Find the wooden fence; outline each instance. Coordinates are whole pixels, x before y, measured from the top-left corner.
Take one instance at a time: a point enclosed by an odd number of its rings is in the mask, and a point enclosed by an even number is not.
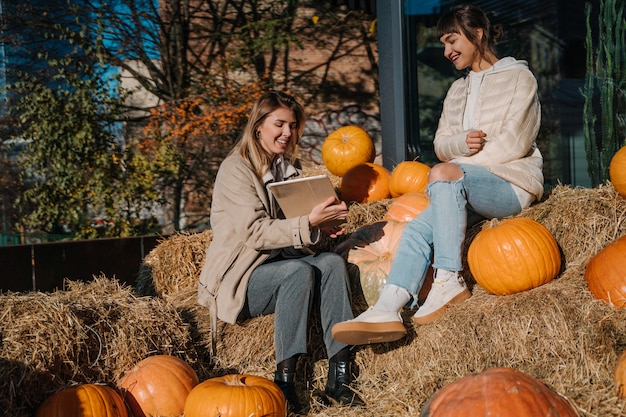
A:
[[[89,281],[95,276],[104,275],[129,285],[135,285],[142,259],[164,238],[160,236],[144,236],[140,237],[70,241],[7,246],[0,247],[0,292],[12,291],[19,292],[36,290],[41,291],[52,291],[63,288],[64,279]]]

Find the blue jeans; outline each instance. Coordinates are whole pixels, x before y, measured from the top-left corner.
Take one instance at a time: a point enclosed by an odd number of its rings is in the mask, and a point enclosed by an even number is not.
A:
[[[500,218],[517,214],[522,209],[511,184],[489,172],[485,167],[466,164],[458,164],[463,172],[463,177],[455,181],[437,181],[428,185],[426,192],[429,196],[430,204],[427,208],[409,223],[405,227],[386,282],[406,289],[412,294],[417,294],[423,284],[426,273],[432,261],[433,267],[454,271],[462,271],[462,252],[467,228],[481,218]],[[417,297],[413,297],[415,306]]]

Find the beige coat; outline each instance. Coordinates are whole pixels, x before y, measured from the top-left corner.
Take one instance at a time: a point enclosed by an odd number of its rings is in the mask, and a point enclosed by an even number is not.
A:
[[[463,129],[463,116],[467,100],[469,76],[459,79],[453,83],[446,96],[438,128],[435,135],[434,146],[436,154],[441,161],[474,164],[487,167],[492,173],[527,191],[540,200],[543,194],[543,159],[535,143],[541,120],[541,111],[537,93],[537,82],[525,62],[510,57],[499,60],[484,76],[472,128],[482,130],[487,134],[487,141],[481,151],[470,156],[465,140],[468,130]]]
[[[279,219],[275,204],[270,200],[264,183],[272,179],[271,174],[260,180],[240,155],[236,153],[227,157],[220,166],[213,191],[210,219],[213,235],[211,243],[207,249],[205,262],[201,272],[198,289],[198,303],[210,308],[213,330],[216,329],[217,318],[229,323],[235,322],[245,303],[248,280],[253,269],[265,261],[273,250],[289,247],[301,248],[313,244],[309,223],[308,216],[288,219]],[[285,171],[288,177],[298,177],[302,172],[286,162]]]

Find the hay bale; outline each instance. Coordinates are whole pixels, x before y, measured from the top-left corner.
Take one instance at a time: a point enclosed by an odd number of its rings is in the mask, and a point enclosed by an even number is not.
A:
[[[206,250],[211,241],[213,233],[210,229],[199,233],[179,233],[162,240],[143,260],[139,272],[136,284],[136,291],[142,295],[152,295],[163,296],[193,289],[197,291],[197,283],[206,254]]]
[[[409,331],[408,337],[394,343],[359,347],[355,349],[359,390],[369,404],[366,409],[326,407],[314,396],[311,416],[408,416],[418,414],[423,403],[439,388],[467,374],[501,366],[513,367],[539,379],[572,401],[583,415],[610,417],[626,416],[626,405],[617,398],[612,379],[614,365],[619,353],[626,349],[626,309],[617,309],[595,299],[587,289],[583,276],[587,260],[618,236],[625,234],[626,202],[608,185],[591,189],[558,186],[541,202],[519,214],[541,222],[551,231],[564,254],[563,272],[554,280],[539,288],[508,296],[494,296],[474,284],[472,298],[451,310],[445,317],[428,325],[415,327],[410,322],[411,311],[402,312]],[[271,378],[274,366],[273,317],[254,318],[242,324],[221,326],[215,372],[247,372]],[[301,375],[299,385],[311,394],[323,389],[326,379],[327,365],[319,323],[313,322],[311,350],[300,365],[307,376]],[[194,276],[179,277],[178,292],[170,283],[165,298],[175,304],[197,323],[208,323],[207,311],[194,306],[195,285],[202,263],[198,257],[195,267],[185,269]],[[365,224],[382,219],[389,201],[351,205],[348,226],[350,232]],[[163,250],[158,254],[172,262],[166,271],[151,270],[154,276],[179,274],[180,254],[204,245],[194,242],[191,249],[175,248],[171,254]],[[204,239],[200,235],[177,240],[179,245],[189,245],[191,239]],[[469,243],[480,229],[479,225],[468,232]],[[205,327],[198,340],[211,335]],[[472,282],[471,274],[466,270],[463,274]],[[191,282],[185,290],[180,282]],[[158,261],[153,266],[164,266]]]
[[[609,181],[605,184],[594,188],[587,188],[558,185],[550,193],[547,199],[524,210],[519,216],[528,217],[540,222],[552,233],[563,252],[566,264],[575,263],[586,263],[590,258],[614,240],[626,233],[626,200],[619,195]]]
[[[624,403],[618,402],[612,381],[613,369],[617,354],[626,348],[626,309],[618,310],[593,299],[589,292],[584,290],[581,266],[566,271],[559,279],[536,289],[509,296],[494,296],[475,286],[472,298],[452,310],[440,320],[425,326],[413,326],[410,321],[411,310],[402,313],[410,331],[406,338],[394,343],[359,347],[356,354],[359,389],[369,403],[366,410],[340,410],[316,406],[312,415],[319,416],[408,416],[417,415],[429,396],[442,387],[467,374],[480,372],[489,368],[505,366],[520,370],[541,380],[574,403],[582,415],[594,415],[606,417],[626,416]],[[323,389],[325,362],[321,360],[316,372],[317,389]]]
[[[197,369],[203,366],[191,341],[188,326],[181,318],[174,306],[158,298],[137,297],[130,287],[124,287],[116,280],[103,277],[96,277],[89,283],[67,281],[67,290],[51,293],[33,292],[0,294],[0,319],[2,323],[0,353],[0,409],[12,417],[32,415],[37,406],[48,396],[57,390],[76,383],[103,383],[114,385],[118,378],[136,362],[151,354],[160,353],[178,355]]]

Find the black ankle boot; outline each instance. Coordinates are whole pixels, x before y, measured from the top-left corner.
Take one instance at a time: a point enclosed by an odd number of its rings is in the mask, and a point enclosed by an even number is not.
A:
[[[325,390],[325,394],[342,405],[357,406],[364,406],[365,404],[364,400],[355,392],[350,388],[351,378],[351,363],[348,361],[342,361],[332,358],[329,361],[328,381]]]
[[[274,382],[279,386],[287,401],[287,410],[297,415],[305,414],[307,409],[307,408],[300,403],[296,394],[294,381],[295,377],[295,373],[275,371]]]

